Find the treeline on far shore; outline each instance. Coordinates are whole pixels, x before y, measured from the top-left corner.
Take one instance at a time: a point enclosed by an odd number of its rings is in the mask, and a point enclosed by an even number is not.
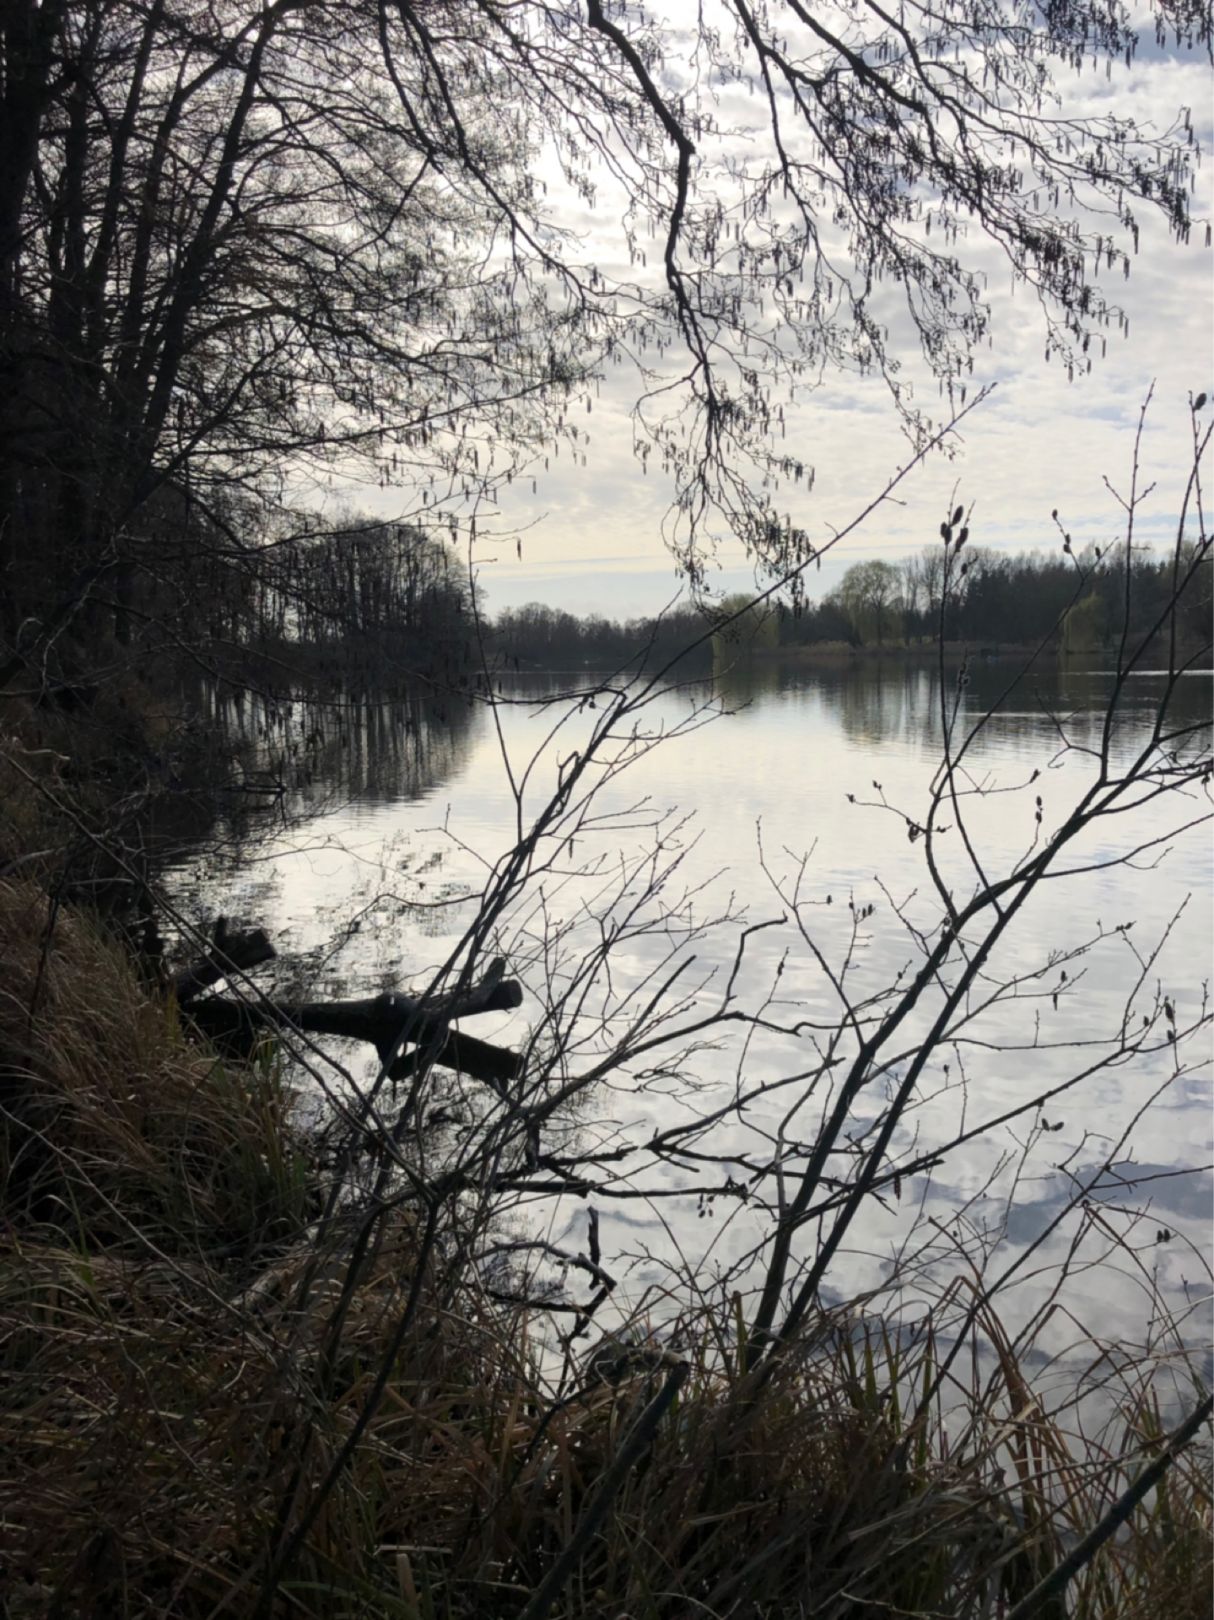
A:
[[[673,609],[659,617],[637,617],[619,621],[593,614],[582,617],[535,601],[516,609],[505,609],[492,619],[491,646],[494,657],[518,668],[568,669],[582,667],[659,671],[675,663],[683,673],[696,669],[711,670],[713,655],[712,622],[701,608],[690,605]]]
[[[417,676],[451,687],[472,687],[479,671],[604,669],[695,676],[744,654],[788,653],[837,661],[859,655],[924,656],[939,642],[986,653],[1046,645],[1064,656],[1096,652],[1115,643],[1125,621],[1136,639],[1167,623],[1178,561],[1182,578],[1187,562],[1164,551],[1134,550],[1127,590],[1125,550],[1006,553],[967,545],[930,547],[896,565],[879,559],[853,563],[836,586],[816,600],[795,594],[761,600],[739,593],[714,602],[684,602],[658,616],[612,620],[600,614],[579,615],[539,602],[496,612],[447,539],[413,524],[388,524],[354,513],[343,521],[267,535],[234,498],[221,513],[185,511],[170,492],[149,505],[146,541],[159,560],[155,570],[127,563],[57,645],[49,674],[58,684],[92,680],[97,665],[137,662],[153,648],[160,679],[171,647],[189,647],[189,660],[225,679],[250,680],[268,690],[354,682],[378,688]],[[1186,654],[1209,645],[1212,568],[1207,556],[1175,603],[1175,629]]]
[[[938,545],[896,565],[877,559],[851,565],[837,587],[818,599],[773,600],[758,604],[742,593],[709,607],[683,606],[659,618],[612,621],[600,615],[579,616],[535,602],[499,613],[493,622],[492,641],[495,654],[522,667],[637,666],[657,670],[682,657],[684,669],[747,652],[833,655],[916,653],[943,642],[989,653],[1043,645],[1063,655],[1091,654],[1111,645],[1126,627],[1134,639],[1168,627],[1177,558],[1145,549],[1133,554],[1127,588],[1125,551],[1102,554],[1094,546],[1077,555],[1068,550],[1007,553],[972,546],[952,555]],[[1209,644],[1212,568],[1207,558],[1177,605],[1176,631],[1188,654]]]

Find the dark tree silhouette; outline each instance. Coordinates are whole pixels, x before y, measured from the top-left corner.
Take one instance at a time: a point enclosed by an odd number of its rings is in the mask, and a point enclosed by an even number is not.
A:
[[[981,283],[959,247],[963,230],[985,232],[1043,305],[1048,345],[1073,369],[1116,314],[1095,282],[1099,268],[1128,266],[1138,206],[1161,211],[1178,238],[1186,236],[1193,135],[1186,116],[1160,136],[1118,116],[1071,116],[1055,78],[1092,58],[1129,59],[1137,43],[1125,8],[1092,0],[1009,9],[1001,0],[956,0],[894,12],[873,0],[831,11],[729,0],[688,28],[592,0],[586,10],[480,0],[274,0],[257,8],[181,0],[14,0],[0,21],[0,550],[8,624],[26,656],[157,552],[147,504],[161,489],[198,504],[236,488],[269,507],[292,503],[334,469],[401,485],[401,514],[471,523],[474,505],[555,434],[577,438],[567,392],[606,356],[635,355],[652,383],[636,417],[642,457],[655,450],[678,477],[673,544],[698,579],[708,513],[723,510],[762,560],[782,568],[808,544],[779,509],[779,484],[806,474],[808,456],[782,445],[780,400],[837,364],[881,371],[913,431],[926,429],[901,379],[876,298],[881,282],[900,288],[928,360],[949,393],[962,387],[972,344],[990,329]],[[571,206],[622,198],[621,238],[634,270],[615,279],[583,259]],[[1158,0],[1158,39],[1171,50],[1210,49],[1209,9],[1185,0]]]

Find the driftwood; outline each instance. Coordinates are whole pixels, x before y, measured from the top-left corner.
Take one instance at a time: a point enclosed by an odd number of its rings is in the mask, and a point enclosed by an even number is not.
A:
[[[183,1007],[204,991],[236,971],[242,972],[275,958],[276,953],[265,932],[259,929],[246,933],[230,934],[225,917],[219,917],[215,923],[210,949],[206,956],[174,973],[171,982],[178,1004]]]
[[[374,1046],[382,1063],[388,1060],[399,1045],[424,1049],[430,1060],[496,1086],[516,1078],[522,1063],[518,1054],[449,1028],[450,1021],[490,1011],[511,1010],[522,1004],[520,983],[505,977],[505,962],[496,958],[480,981],[462,992],[426,999],[390,992],[363,1000],[296,1003],[200,996],[223,978],[274,958],[276,952],[262,929],[242,934],[230,933],[223,918],[217,922],[208,955],[173,975],[172,982],[179,1004],[198,1029],[213,1041],[248,1052],[265,1031],[277,1028],[354,1039]],[[394,1059],[389,1073],[397,1079],[412,1072],[414,1053],[402,1050]]]

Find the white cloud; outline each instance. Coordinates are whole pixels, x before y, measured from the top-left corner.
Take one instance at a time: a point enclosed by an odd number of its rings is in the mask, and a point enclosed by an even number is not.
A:
[[[1167,532],[1186,468],[1189,395],[1210,387],[1214,338],[1214,256],[1205,244],[1212,192],[1207,164],[1193,211],[1200,221],[1188,245],[1173,242],[1160,218],[1140,209],[1141,238],[1128,281],[1111,274],[1106,292],[1128,315],[1128,336],[1111,327],[1089,374],[1069,382],[1058,362],[1045,360],[1045,320],[1028,289],[1011,290],[1008,267],[995,246],[976,234],[958,246],[963,262],[988,273],[993,319],[992,344],[974,355],[973,387],[995,383],[995,393],[966,421],[954,459],[932,458],[899,493],[904,504],[886,506],[847,546],[845,562],[869,555],[897,557],[929,541],[954,497],[975,505],[974,538],[982,544],[1016,548],[1057,542],[1049,514],[1056,506],[1076,538],[1108,538],[1117,528],[1118,511],[1101,478],[1125,480],[1141,404],[1154,384],[1155,398],[1144,436],[1144,465],[1159,490],[1144,514],[1147,535]],[[485,578],[494,608],[543,598],[580,611],[654,611],[668,600],[677,583],[661,534],[674,489],[652,459],[647,474],[633,455],[632,412],[640,387],[634,370],[610,367],[588,421],[585,460],[551,450],[547,467],[503,492],[496,528],[525,530],[520,558],[512,540],[488,547]],[[832,375],[786,415],[786,447],[816,470],[814,487],[792,486],[780,493],[794,520],[819,540],[849,521],[908,455],[883,384],[877,379]],[[1132,117],[1160,131],[1172,127],[1181,106],[1192,108],[1196,139],[1210,148],[1210,75],[1204,63],[1150,48],[1131,70],[1086,70],[1063,83],[1069,113]],[[621,198],[606,185],[594,210],[579,204],[567,217],[585,239],[585,256],[604,267],[628,270],[617,221]],[[924,402],[936,397],[909,320],[892,287],[882,297],[895,348]],[[719,545],[727,588],[745,577],[742,550],[726,535]],[[754,103],[736,86],[727,93],[739,125],[754,121]],[[818,577],[826,587],[843,563],[831,563]]]

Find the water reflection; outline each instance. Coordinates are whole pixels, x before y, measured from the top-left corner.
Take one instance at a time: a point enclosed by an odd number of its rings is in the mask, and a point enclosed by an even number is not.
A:
[[[817,718],[829,713],[850,740],[868,746],[879,746],[891,738],[929,737],[939,731],[935,673],[918,665],[899,662],[871,662],[854,667],[802,667],[779,659],[742,659],[717,667],[712,686],[728,709],[773,703],[806,706]]]
[[[558,693],[594,683],[592,675],[509,681],[495,721],[456,698],[266,714],[249,705],[221,719],[254,773],[290,767],[300,775],[289,802],[304,825],[273,858],[278,890],[257,892],[254,917],[299,955],[329,949],[344,917],[379,893],[392,923],[350,935],[327,962],[328,982],[355,990],[416,981],[459,938],[468,912],[440,903],[479,886],[485,867],[511,845],[517,809],[503,748],[518,782],[536,755],[527,790],[543,800],[594,713],[576,712],[569,735],[551,736]],[[814,846],[806,879],[828,955],[851,930],[848,898],[879,903],[856,956],[857,985],[869,994],[889,988],[915,951],[880,890],[932,907],[922,848],[898,816],[847,803],[879,777],[890,803],[921,808],[939,755],[941,675],[931,664],[896,663],[833,669],[739,659],[708,684],[661,693],[648,723],[675,725],[711,692],[729,712],[718,722],[658,750],[603,792],[604,813],[638,801],[696,811],[700,842],[685,848],[682,879],[726,888],[763,916],[781,911],[758,861],[757,825],[770,863],[787,868]],[[1106,1070],[1050,1114],[1050,1134],[1035,1137],[1013,1200],[990,1184],[1026,1137],[1032,1117],[964,1149],[864,1221],[830,1286],[881,1286],[915,1209],[945,1221],[967,1203],[974,1221],[988,1216],[1004,1256],[1022,1252],[1053,1219],[1105,1149],[1137,1156],[1138,1193],[1150,1219],[1205,1251],[1210,1180],[1182,1172],[1208,1161],[1209,1112],[1204,1084],[1183,1078],[1134,1127],[1129,1151],[1115,1146],[1143,1099],[1168,1075],[1150,1062]],[[1201,832],[1179,842],[1163,864],[1112,869],[1044,891],[993,974],[1026,970],[1122,921],[1134,921],[1133,948],[1148,952],[1187,893],[1195,896],[1149,973],[1188,1019],[1201,1008],[1211,917],[1209,842]],[[1070,965],[1074,994],[1059,1007],[1047,994],[990,1010],[988,1044],[966,1049],[963,1087],[934,1072],[909,1126],[923,1144],[951,1140],[962,1109],[968,1122],[999,1117],[1082,1063],[1057,1045],[1061,1019],[1077,1041],[1115,1025],[1136,965],[1127,937],[1118,934]],[[968,764],[976,777],[1001,790],[973,812],[983,859],[1006,871],[1035,837],[1034,798],[1044,793],[1047,818],[1062,811],[1086,762],[1076,757],[1056,768],[1063,735],[1084,747],[1098,744],[1110,675],[1051,664],[1031,673],[981,731]],[[663,1284],[663,1264],[677,1248],[693,1266],[731,1265],[763,1235],[762,1218],[750,1207],[716,1223],[698,1217],[692,1192],[686,1199],[603,1207],[603,1247],[635,1255],[634,1287]],[[761,998],[775,983],[795,1017],[831,1017],[829,986],[794,934],[774,929],[757,939],[738,993]],[[1100,1333],[1132,1340],[1140,1330],[1141,1299],[1096,1268],[1078,1285],[1076,1305]],[[637,1129],[639,1141],[671,1124],[679,1099],[623,1086],[602,1099],[606,1133]],[[976,663],[959,690],[954,669],[944,671],[944,695],[968,726],[1006,691],[1010,666]],[[715,1143],[739,1166],[763,1160],[782,1121],[757,1108]],[[1127,683],[1120,747],[1145,741],[1165,681],[1148,673]],[[1150,1225],[1147,1260],[1181,1309],[1200,1273],[1183,1270],[1181,1242],[1156,1242]],[[742,1058],[726,1044],[697,1054],[698,1108],[732,1087]],[[798,1044],[754,1039],[744,1054],[748,1074],[801,1072],[808,1060]],[[547,920],[598,929],[591,898],[571,880],[545,898]],[[1210,728],[1210,679],[1180,681],[1169,724]],[[649,941],[628,940],[610,959],[620,987],[654,972]],[[235,861],[220,884],[210,875],[214,903],[238,914],[249,901],[250,871]],[[537,979],[522,1010],[485,1036],[521,1046],[546,988]],[[726,929],[696,945],[702,963],[728,974],[736,936]],[[600,847],[617,859],[628,836],[608,814]],[[1106,1177],[1093,1198],[1126,1207],[1131,1198]],[[1037,1257],[1044,1268],[1066,1259],[1068,1231]],[[585,1205],[569,1210],[570,1231],[580,1244]],[[974,878],[958,848],[958,890]],[[1026,1316],[1037,1302],[1032,1280],[1022,1289]],[[1169,804],[1147,808],[1148,817],[1174,816]],[[814,1139],[809,1109],[797,1134]]]
[[[293,820],[319,813],[336,802],[357,801],[369,804],[416,800],[462,769],[469,756],[478,710],[471,695],[423,688],[385,699],[354,691],[334,699],[271,700],[209,686],[198,694],[198,708],[217,743],[227,754],[244,792],[277,792],[281,819]]]
[[[208,818],[162,836],[162,870],[175,902],[194,927],[206,932],[217,912],[268,928],[281,955],[275,987],[341,994],[356,987],[399,988],[401,943],[444,933],[446,900],[467,890],[462,878],[446,876],[446,851],[408,838],[402,825],[408,806],[426,802],[466,769],[486,720],[485,708],[466,692],[420,688],[385,699],[354,691],[333,697],[274,700],[207,685],[193,696],[193,710],[210,737],[217,781],[208,796]],[[391,936],[353,920],[355,912],[378,907],[395,920]]]
[[[941,684],[945,713],[955,717],[956,734],[961,736],[993,710],[985,729],[1010,747],[1045,742],[1060,746],[1064,735],[1079,747],[1098,746],[1113,676],[1111,671],[1073,667],[1050,658],[1021,675],[1018,663],[978,658],[963,668],[955,661],[941,673],[935,660],[870,660],[840,665],[798,663],[778,658],[740,658],[714,671],[713,686],[728,707],[808,704],[818,717],[836,723],[850,742],[874,748],[892,741],[936,749],[942,733]],[[1128,679],[1118,702],[1118,730],[1138,732],[1153,717],[1167,684],[1165,671],[1142,671]],[[1165,719],[1169,731],[1210,725],[1212,674],[1202,671],[1180,679],[1170,700]]]

